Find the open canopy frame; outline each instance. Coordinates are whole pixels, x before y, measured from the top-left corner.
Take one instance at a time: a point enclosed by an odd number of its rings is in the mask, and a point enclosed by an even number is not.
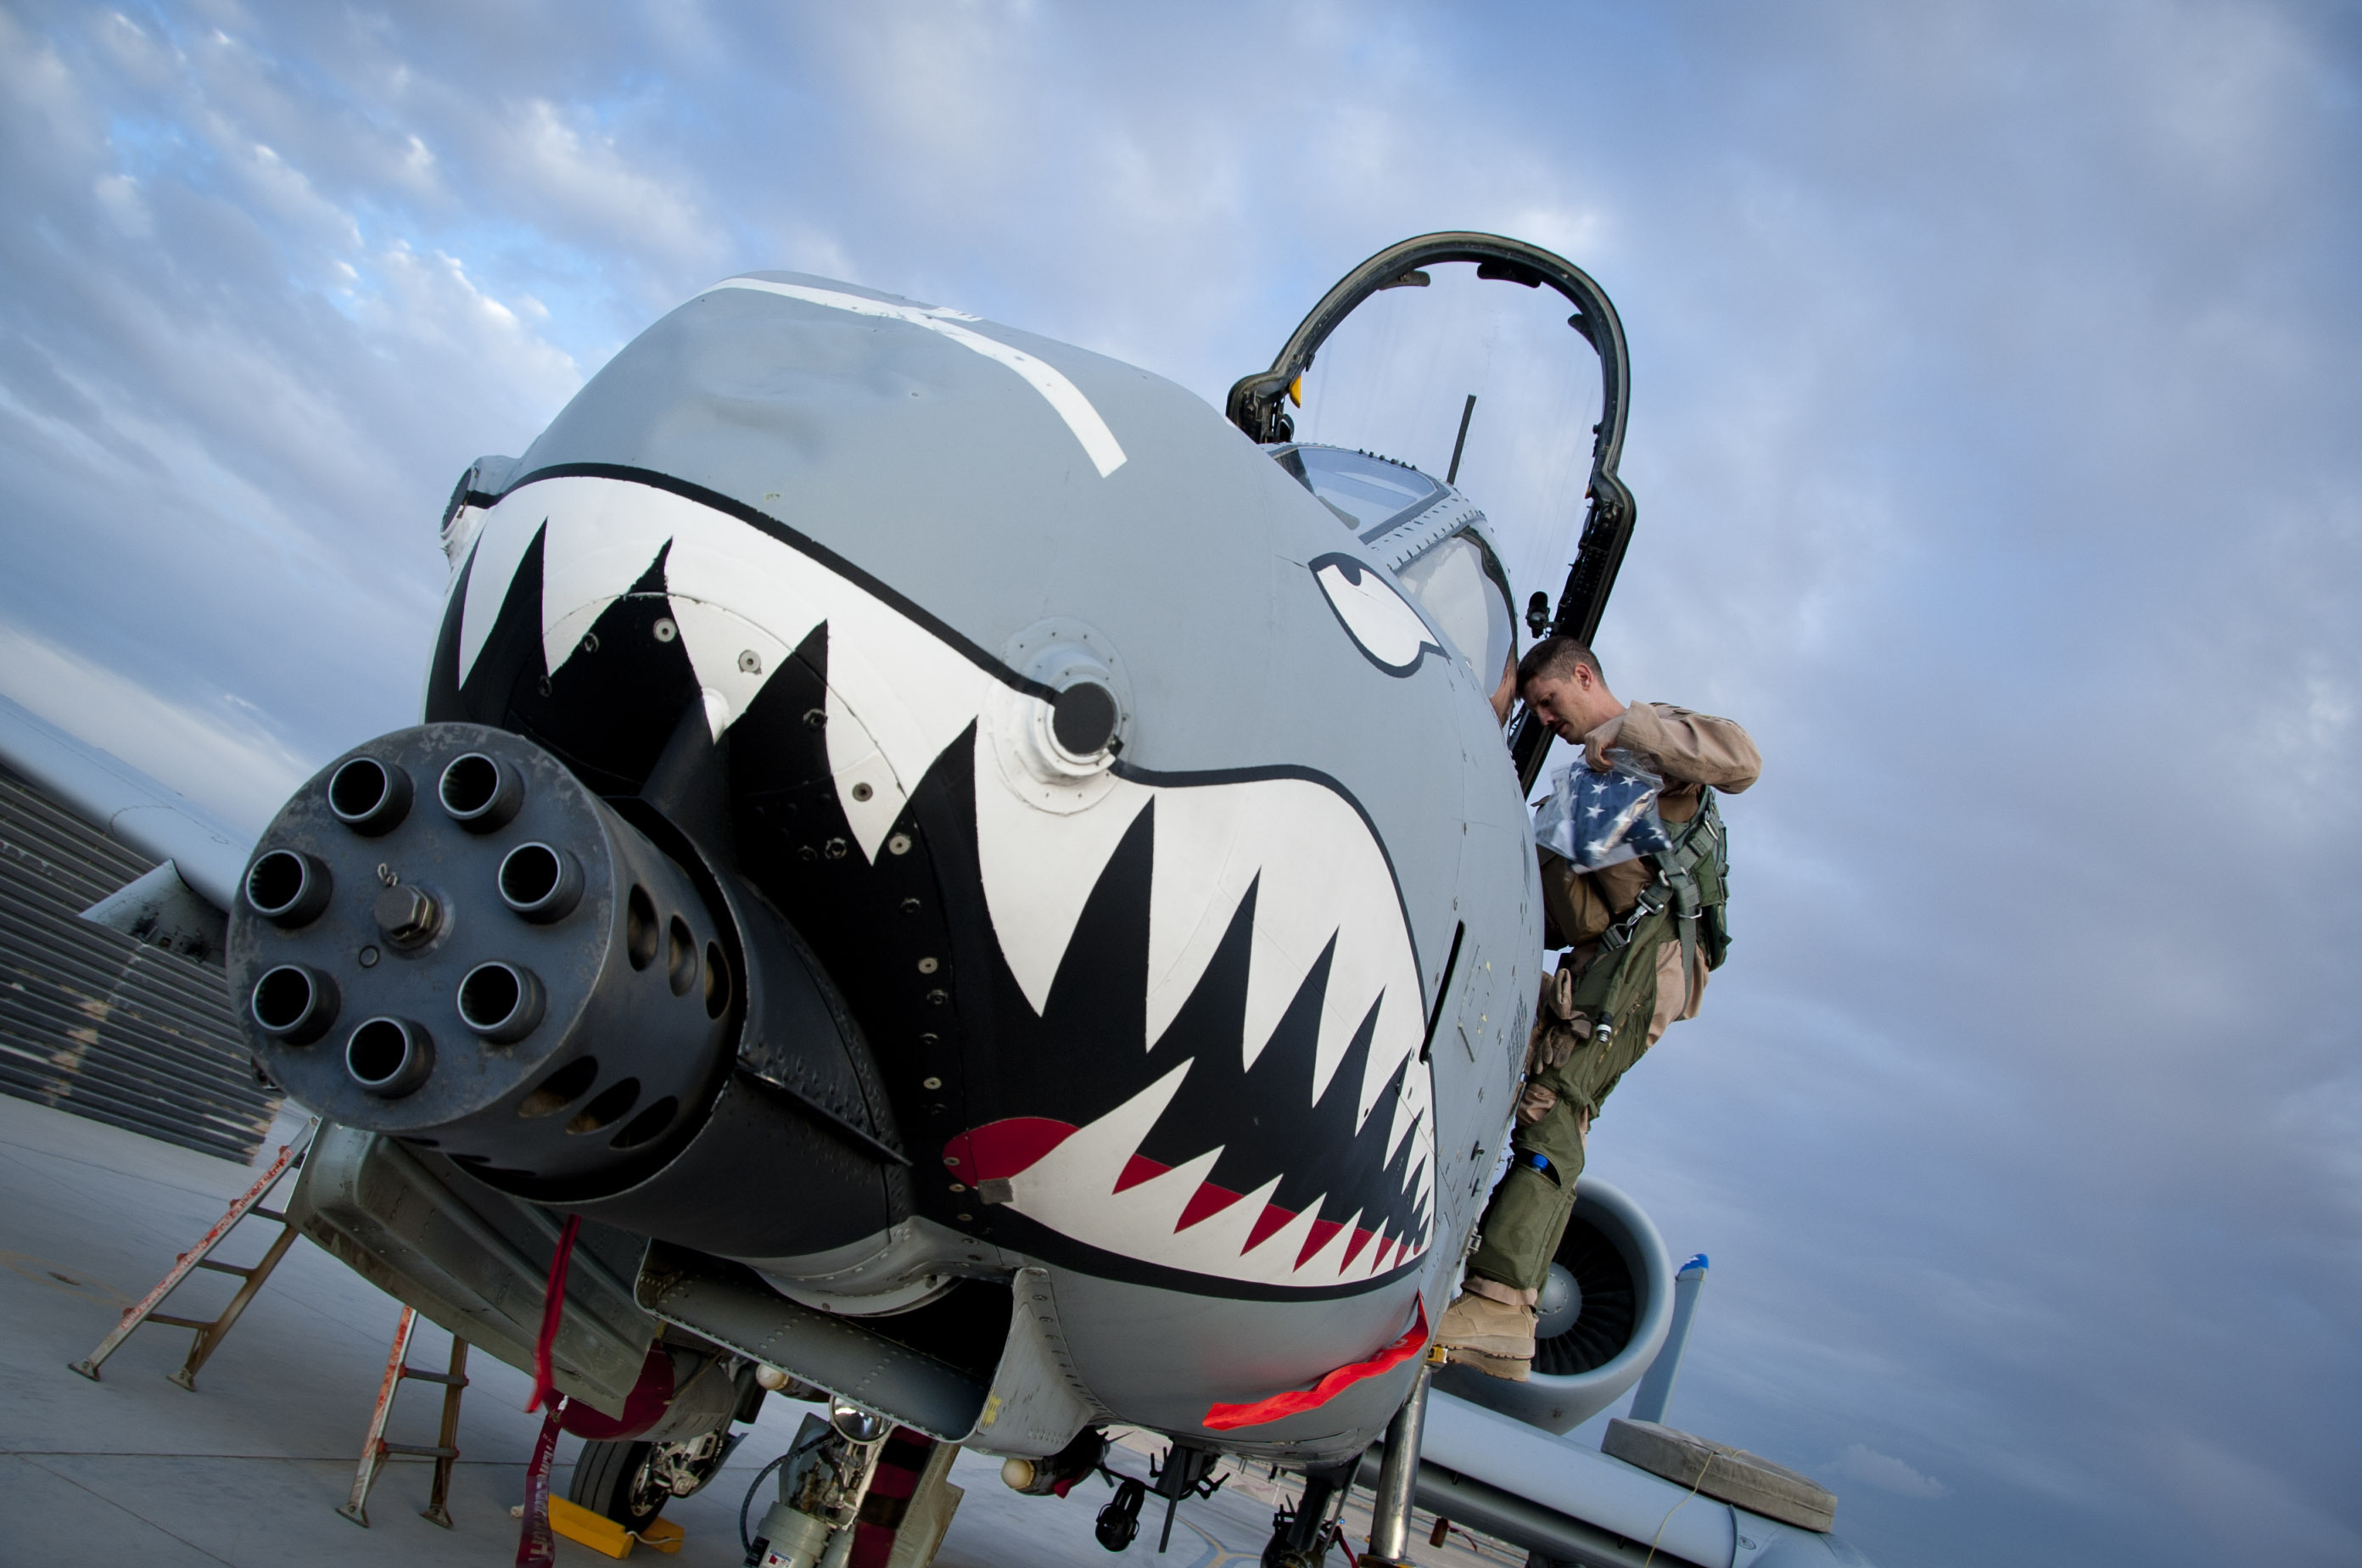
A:
[[[1536,593],[1526,616],[1533,635],[1567,635],[1589,644],[1596,631],[1628,544],[1637,513],[1633,495],[1617,474],[1628,404],[1628,359],[1620,320],[1605,293],[1588,274],[1554,253],[1516,239],[1473,232],[1441,232],[1404,240],[1369,258],[1334,285],[1293,332],[1268,370],[1243,377],[1230,390],[1227,416],[1253,440],[1265,445],[1292,440],[1295,427],[1286,402],[1322,345],[1355,309],[1382,290],[1427,285],[1426,266],[1459,262],[1473,263],[1480,278],[1557,291],[1575,308],[1567,322],[1596,351],[1602,373],[1602,415],[1595,426],[1585,517],[1566,581],[1552,613],[1543,594]],[[1532,788],[1551,738],[1532,712],[1521,708],[1512,726],[1509,748],[1525,787]]]

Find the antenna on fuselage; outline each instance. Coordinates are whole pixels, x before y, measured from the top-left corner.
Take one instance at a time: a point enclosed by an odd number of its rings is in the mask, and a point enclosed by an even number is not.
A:
[[[1477,394],[1472,392],[1467,396],[1458,430],[1447,476],[1447,484],[1456,485],[1457,474],[1474,407],[1477,401]]]

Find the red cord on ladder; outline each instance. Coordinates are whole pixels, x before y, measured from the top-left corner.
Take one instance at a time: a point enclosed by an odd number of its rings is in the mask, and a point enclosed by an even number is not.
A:
[[[568,1215],[556,1244],[546,1286],[544,1314],[535,1346],[535,1384],[526,1412],[547,1407],[527,1470],[522,1529],[515,1562],[518,1568],[550,1568],[555,1561],[554,1539],[549,1525],[549,1486],[557,1441],[567,1400],[554,1389],[552,1360],[555,1342],[562,1320],[568,1273],[581,1221],[579,1215]]]

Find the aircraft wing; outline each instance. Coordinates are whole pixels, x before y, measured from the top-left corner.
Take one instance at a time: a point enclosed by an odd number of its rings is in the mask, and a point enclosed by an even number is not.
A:
[[[218,965],[226,918],[252,847],[249,840],[169,788],[100,748],[88,745],[0,695],[0,761],[114,840],[160,865],[84,912],[85,917],[146,942]]]

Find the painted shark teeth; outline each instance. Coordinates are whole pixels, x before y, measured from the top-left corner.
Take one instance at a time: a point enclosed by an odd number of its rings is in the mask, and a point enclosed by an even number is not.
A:
[[[954,1158],[980,1179],[1007,1180],[1015,1209],[1086,1245],[1186,1272],[1258,1285],[1323,1288],[1368,1280],[1388,1272],[1425,1249],[1425,1228],[1365,1230],[1359,1210],[1339,1222],[1321,1220],[1321,1198],[1293,1211],[1274,1202],[1283,1177],[1274,1176],[1250,1193],[1208,1192],[1220,1147],[1168,1169],[1136,1152],[1174,1099],[1194,1064],[1186,1061],[1104,1116],[1079,1130],[1028,1119],[1023,1128],[986,1128],[953,1142]],[[1423,1167],[1410,1173],[1414,1186],[1426,1188]]]
[[[457,674],[465,681],[539,536],[545,668],[562,669],[603,612],[626,593],[660,590],[718,738],[816,627],[828,629],[826,756],[856,847],[872,860],[944,749],[976,725],[975,818],[983,889],[1007,967],[1037,1014],[1043,1010],[1086,904],[1109,859],[1142,812],[1154,807],[1144,1053],[1154,1047],[1195,990],[1251,889],[1256,896],[1238,1066],[1251,1067],[1319,962],[1328,961],[1308,1093],[1319,1103],[1365,1023],[1370,1031],[1354,1109],[1355,1126],[1384,1110],[1388,1163],[1415,1137],[1406,1173],[1418,1213],[1432,1209],[1430,1079],[1416,1062],[1426,1014],[1420,976],[1390,866],[1368,823],[1338,790],[1302,777],[1109,775],[1080,810],[1034,804],[996,765],[1002,726],[1037,722],[1041,701],[880,596],[771,533],[669,490],[610,476],[558,475],[513,489],[484,514],[463,592]],[[1367,1235],[1308,1206],[1274,1232],[1256,1233],[1269,1202],[1251,1193],[1187,1228],[1175,1224],[1198,1191],[1164,1175],[1117,1190],[1147,1128],[1116,1150],[1139,1097],[1026,1173],[1017,1188],[1019,1210],[1090,1244],[1223,1276],[1301,1284],[1363,1277],[1400,1261],[1412,1237]]]

